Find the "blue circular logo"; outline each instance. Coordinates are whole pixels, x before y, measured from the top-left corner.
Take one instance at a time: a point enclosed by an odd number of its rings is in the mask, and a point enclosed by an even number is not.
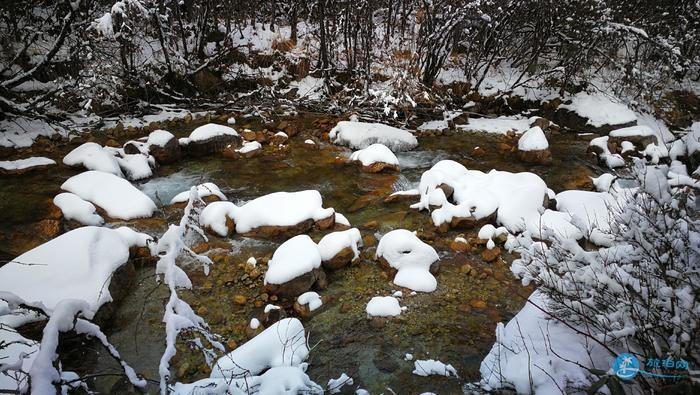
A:
[[[622,353],[617,356],[613,363],[612,368],[616,376],[623,380],[630,380],[634,378],[638,373],[640,369],[640,364],[638,359],[633,355],[629,353]]]

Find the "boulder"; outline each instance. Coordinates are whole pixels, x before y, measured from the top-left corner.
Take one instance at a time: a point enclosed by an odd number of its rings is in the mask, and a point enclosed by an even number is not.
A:
[[[362,165],[360,161],[356,161],[356,163],[359,163],[363,172],[370,173],[376,173],[388,171],[390,172],[399,171],[399,167],[396,165],[383,162],[375,162],[371,164],[366,166]]]
[[[524,162],[538,164],[543,165],[547,165],[552,163],[552,159],[551,152],[547,149],[543,150],[518,151],[518,156],[520,160]]]
[[[327,287],[327,281],[325,273],[320,267],[282,284],[266,284],[263,289],[264,292],[282,297],[296,297],[310,290],[315,285],[321,289]]]
[[[242,144],[242,140],[240,136],[228,135],[217,135],[219,136],[214,136],[207,139],[195,141],[190,141],[185,147],[186,153],[191,156],[198,157],[222,153],[225,149],[232,146],[235,147],[240,147]]]
[[[162,146],[154,144],[149,145],[149,152],[155,159],[158,163],[163,164],[169,164],[177,162],[181,156],[181,149],[177,138],[173,137],[169,140]]]
[[[354,252],[351,247],[346,247],[341,250],[333,257],[327,260],[322,261],[322,265],[324,269],[331,270],[336,270],[344,267],[350,264],[353,260],[355,256]]]

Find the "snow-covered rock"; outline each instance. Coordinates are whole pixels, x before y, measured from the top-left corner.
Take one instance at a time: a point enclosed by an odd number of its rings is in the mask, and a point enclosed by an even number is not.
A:
[[[140,154],[122,154],[114,157],[124,173],[129,180],[138,180],[151,177],[153,175],[152,168],[155,164],[155,160],[148,155]]]
[[[370,173],[377,173],[386,170],[392,170],[397,171],[399,168],[399,160],[389,148],[384,145],[379,143],[375,143],[363,149],[353,152],[350,157],[351,161],[359,163],[363,171]]]
[[[354,260],[359,256],[359,251],[358,247],[362,245],[362,240],[360,232],[357,228],[354,228],[343,231],[334,232],[326,235],[319,241],[318,246],[324,268],[334,270],[345,266]]]
[[[459,163],[449,160],[444,160],[437,163],[430,169],[423,173],[418,189],[421,193],[419,202],[410,207],[418,209],[428,209],[432,206],[440,206],[432,211],[431,215],[434,225],[444,232],[450,227],[474,226],[484,222],[488,223],[494,216],[498,223],[504,226],[512,233],[523,231],[527,222],[535,217],[539,217],[547,191],[547,186],[539,176],[530,172],[515,173],[493,170],[487,173],[467,169]],[[445,194],[445,199],[436,199],[437,189],[450,192]]]
[[[57,164],[54,160],[44,157],[31,157],[22,159],[6,161],[0,161],[0,175],[20,175],[31,171],[49,168]]]
[[[457,128],[461,130],[490,133],[499,134],[505,134],[510,131],[517,133],[522,133],[530,128],[530,121],[526,118],[520,118],[503,116],[496,118],[469,118],[468,123],[466,124],[457,125]]]
[[[598,92],[594,93],[580,92],[572,97],[571,103],[559,105],[559,108],[569,110],[586,119],[587,125],[598,128],[605,126],[626,125],[636,123],[637,119],[636,114],[625,105],[616,100],[611,99],[609,96]]]
[[[297,318],[285,318],[267,328],[259,334],[233,351],[219,359],[213,368],[209,378],[240,378],[247,374],[256,376],[268,369],[277,367],[288,366],[297,367],[307,358],[309,352],[304,327]]]
[[[428,359],[430,360],[418,360],[414,361],[414,369],[412,373],[416,375],[425,377],[433,375],[443,376],[450,377],[448,376],[458,377],[456,370],[451,364],[446,364],[438,360]]]
[[[396,270],[396,274],[393,281],[396,285],[417,291],[426,292],[433,292],[437,287],[437,281],[431,272],[431,268],[439,259],[437,252],[429,245],[420,240],[414,233],[404,229],[398,229],[389,232],[382,237],[377,247],[376,256],[385,268]]]
[[[63,164],[70,166],[81,166],[89,170],[96,170],[112,174],[123,178],[123,175],[120,166],[112,152],[93,142],[87,142],[74,149],[63,158]]]
[[[296,192],[277,192],[259,197],[239,207],[230,202],[214,202],[205,207],[200,216],[200,225],[210,229],[221,236],[225,236],[231,231],[230,227],[235,226],[236,233],[249,233],[256,236],[267,237],[291,236],[305,232],[315,225],[322,229],[327,229],[334,225],[335,213],[333,208],[322,208],[322,197],[316,189]]]
[[[416,147],[418,144],[416,137],[408,131],[377,123],[354,122],[346,121],[340,121],[329,133],[329,138],[333,143],[347,146],[356,149],[364,149],[375,143],[380,143],[386,146],[392,151],[405,151]]]
[[[181,152],[179,141],[173,134],[167,131],[159,129],[150,133],[146,142],[150,153],[158,163],[165,164],[176,162],[180,158]]]
[[[392,296],[378,296],[372,298],[368,303],[366,307],[366,312],[369,317],[385,317],[396,316],[400,315],[402,310],[398,300]]]
[[[188,137],[179,140],[180,145],[185,147],[188,154],[195,156],[200,156],[219,153],[230,146],[236,147],[241,145],[242,139],[236,131],[236,130],[228,126],[211,123],[195,128]]]
[[[604,163],[607,167],[612,168],[624,166],[625,162],[623,158],[618,154],[611,152],[608,144],[609,136],[603,136],[592,139],[589,143],[589,151],[595,154],[598,158],[599,162]]]
[[[298,235],[282,243],[275,251],[268,264],[268,268],[264,277],[265,288],[267,292],[284,296],[296,296],[308,291],[321,275],[325,281],[325,276],[320,268],[321,264],[321,256],[317,246],[308,235]]]
[[[518,140],[518,154],[521,160],[525,162],[544,164],[551,163],[551,154],[549,150],[549,145],[546,136],[540,127],[536,126],[527,130]]]
[[[109,217],[126,220],[143,217],[150,217],[156,209],[155,203],[147,196],[127,181],[112,174],[99,171],[88,171],[69,178],[61,185],[61,189],[72,193],[87,201],[91,202],[105,211]]]
[[[202,184],[197,185],[197,193],[199,198],[202,199],[212,196],[219,200],[227,200],[226,196],[220,191],[219,187],[215,183],[207,182]],[[187,202],[190,196],[190,190],[185,191],[178,194],[171,199],[170,204],[181,203]]]
[[[63,192],[54,197],[53,202],[62,212],[64,217],[69,220],[74,220],[84,225],[89,225],[98,226],[104,224],[104,219],[96,213],[96,207],[91,203],[72,193]]]
[[[94,313],[104,304],[112,300],[109,288],[113,273],[128,261],[130,247],[135,246],[144,247],[150,237],[127,228],[110,229],[101,227],[87,226],[70,231],[19,256],[0,268],[0,289],[14,294],[21,298],[29,305],[42,309],[50,315],[53,308],[62,300],[73,299],[86,302]]]
[[[313,291],[309,291],[300,295],[297,299],[297,303],[301,306],[305,306],[309,311],[313,311],[321,307],[323,303],[321,298],[319,294]]]

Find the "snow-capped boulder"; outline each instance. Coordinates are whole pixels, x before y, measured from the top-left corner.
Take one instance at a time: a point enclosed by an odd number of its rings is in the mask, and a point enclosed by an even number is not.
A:
[[[526,131],[518,140],[518,155],[521,160],[528,163],[545,164],[550,164],[552,160],[551,153],[549,149],[549,145],[546,137],[542,129],[538,126],[534,126]]]
[[[512,233],[522,231],[530,218],[538,217],[547,195],[547,186],[539,176],[530,172],[515,173],[493,170],[487,173],[467,169],[459,163],[449,160],[444,160],[437,163],[430,169],[423,173],[418,189],[420,193],[420,201],[410,206],[419,210],[428,209],[432,206],[440,206],[431,212],[432,221],[439,231],[446,231],[452,227],[474,227],[495,221],[504,226]],[[440,188],[443,193],[435,191]]]
[[[53,202],[62,212],[65,219],[76,221],[83,225],[89,225],[98,226],[104,224],[104,219],[96,213],[96,207],[91,203],[72,193],[64,192],[54,197]]]
[[[608,146],[612,152],[620,152],[623,148],[623,142],[630,142],[639,151],[643,150],[650,144],[658,145],[659,142],[656,131],[645,125],[637,125],[613,130],[609,133]]]
[[[396,152],[409,150],[415,148],[418,144],[416,137],[408,131],[377,123],[354,122],[348,121],[340,121],[329,133],[329,138],[333,143],[347,146],[354,149],[364,149],[375,143],[380,143],[386,146],[391,150]]]
[[[219,187],[215,183],[207,182],[202,184],[197,185],[197,193],[198,197],[206,202],[224,201],[227,200],[226,196],[220,191]],[[180,204],[187,203],[191,194],[189,189],[180,193],[179,193],[171,199],[170,204]]]
[[[399,286],[422,292],[433,292],[437,286],[437,281],[431,272],[437,272],[439,265],[439,257],[434,248],[420,240],[414,233],[404,229],[398,229],[389,232],[382,237],[377,247],[376,256],[383,268],[395,274],[393,282]]]
[[[353,228],[343,231],[335,232],[328,234],[321,239],[318,244],[318,248],[321,255],[322,262],[324,269],[335,270],[346,266],[351,262],[359,257],[359,251],[358,247],[362,245],[362,240],[360,232],[357,228]]]
[[[180,145],[183,146],[188,154],[194,156],[202,156],[221,153],[225,149],[230,146],[237,147],[241,145],[242,140],[238,133],[232,127],[210,123],[201,126],[193,130],[188,138],[180,139]]]
[[[214,202],[205,207],[200,216],[200,225],[213,231],[221,236],[226,236],[235,229],[235,232],[251,236],[268,238],[283,237],[289,237],[303,233],[314,227],[324,230],[333,227],[335,220],[335,211],[331,208],[322,208],[322,198],[319,192],[314,190],[295,192],[278,192],[262,196],[250,201],[239,207],[231,202]]]
[[[120,166],[112,152],[93,142],[87,142],[74,149],[63,158],[63,163],[68,166],[77,167],[81,166],[88,170],[96,170],[115,175],[119,177],[123,176]]]
[[[629,107],[617,100],[599,92],[590,93],[586,92],[580,92],[575,95],[566,103],[559,106],[555,114],[555,121],[559,124],[577,130],[592,130],[599,133],[606,133],[612,130],[636,125],[637,121],[636,115]]]
[[[168,164],[176,162],[180,159],[181,154],[181,150],[178,139],[171,133],[167,131],[159,129],[150,133],[146,142],[150,153],[159,164]]]
[[[74,299],[86,302],[93,313],[118,296],[124,296],[129,281],[113,284],[123,277],[114,275],[116,271],[128,262],[131,247],[145,247],[150,237],[127,228],[110,229],[101,227],[87,226],[70,231],[51,240],[19,256],[0,268],[0,289],[15,294],[29,305],[42,309],[49,314],[63,300]]]
[[[0,175],[20,175],[31,171],[47,169],[56,165],[55,161],[49,158],[43,157],[32,157],[16,160],[4,161],[0,161]]]
[[[353,152],[350,157],[350,161],[354,162],[361,166],[362,171],[370,173],[378,173],[386,170],[391,171],[399,171],[399,163],[398,159],[390,149],[384,145],[379,143],[375,143],[363,149]]]
[[[262,146],[258,141],[253,141],[247,142],[246,140],[239,149],[234,146],[228,146],[223,152],[224,156],[231,159],[250,158],[259,155],[262,151]]]
[[[268,268],[264,276],[265,292],[283,296],[297,296],[310,290],[312,286],[318,282],[321,287],[325,286],[325,274],[321,268],[321,257],[318,247],[308,235],[298,235],[281,244],[275,251],[268,264]]]
[[[603,164],[610,168],[620,167],[625,165],[624,158],[619,154],[611,152],[608,144],[609,136],[602,136],[592,139],[589,143],[588,152],[591,153],[597,157],[599,163]]]
[[[392,296],[378,296],[372,298],[368,303],[366,307],[366,312],[369,317],[389,317],[396,316],[400,315],[402,310],[400,305],[398,299]]]
[[[309,317],[313,311],[317,310],[323,305],[323,301],[321,297],[318,293],[311,291],[302,294],[298,297],[293,306],[293,309],[303,318]]]
[[[61,189],[73,193],[82,199],[90,202],[105,211],[110,218],[127,220],[152,216],[157,207],[150,198],[127,181],[112,174],[99,171],[88,171],[69,178],[61,185]]]

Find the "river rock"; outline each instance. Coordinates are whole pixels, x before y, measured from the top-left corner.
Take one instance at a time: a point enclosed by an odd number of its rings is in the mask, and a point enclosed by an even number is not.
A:
[[[181,156],[181,149],[177,139],[174,136],[169,140],[163,146],[154,144],[149,145],[149,153],[155,158],[158,163],[163,164],[169,164],[177,162]]]
[[[321,289],[327,287],[327,281],[325,273],[320,267],[282,284],[266,284],[263,289],[264,292],[276,295],[282,297],[296,297],[310,290],[315,285]]]
[[[244,131],[240,133],[242,138],[246,141],[252,141],[256,140],[256,133],[253,131],[249,129],[245,129]]]
[[[355,257],[354,252],[351,247],[346,247],[341,250],[333,257],[327,260],[322,261],[323,268],[327,270],[336,270],[344,267],[350,264]]]
[[[240,136],[232,135],[217,135],[204,140],[195,141],[191,141],[184,147],[188,155],[196,157],[218,154],[222,153],[226,148],[231,146],[236,147],[240,147],[242,144],[242,140]]]
[[[547,149],[544,150],[518,151],[518,156],[520,160],[524,162],[545,165],[551,164],[552,160],[551,152]]]

